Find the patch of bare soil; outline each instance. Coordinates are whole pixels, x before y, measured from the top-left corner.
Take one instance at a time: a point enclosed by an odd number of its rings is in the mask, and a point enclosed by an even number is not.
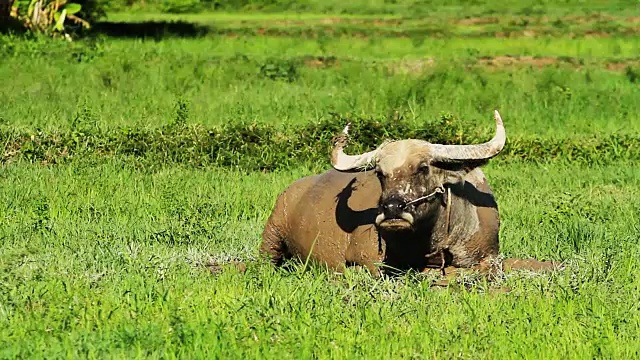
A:
[[[287,37],[297,35],[301,35],[306,38],[316,38],[321,35],[326,36],[334,36],[339,33],[342,36],[367,40],[370,36],[377,37],[412,38],[413,31],[394,31],[377,26],[373,26],[367,30],[346,29],[341,30],[335,27],[329,26],[318,28],[312,28],[294,29],[273,27],[269,24],[263,24],[255,29],[251,27],[243,30],[253,30],[253,35],[260,36],[283,36]],[[561,32],[551,29],[529,27],[521,30],[493,31],[481,31],[458,35],[464,37],[491,37],[499,39],[520,38],[534,38],[542,36],[561,36],[567,38],[604,38],[619,35],[631,36],[640,34],[640,27],[630,27],[620,30],[612,31],[592,30]],[[450,36],[447,31],[428,30],[423,36],[434,38],[446,38]],[[234,31],[222,30],[221,33],[229,37],[234,38],[238,36]],[[452,37],[459,36],[453,33]]]
[[[386,67],[388,72],[392,74],[418,74],[422,73],[425,69],[431,67],[435,65],[435,60],[432,58],[426,58],[422,59],[403,60],[395,62],[390,62]]]
[[[367,24],[375,26],[382,26],[399,25],[403,23],[404,19],[355,19],[335,17],[330,17],[328,18],[297,20],[288,20],[284,19],[266,20],[255,21],[249,20],[243,20],[238,23],[245,25],[261,25],[266,26],[270,25],[287,26],[293,26],[316,25],[320,24],[325,25],[349,24],[350,25]]]
[[[543,57],[521,56],[517,57],[507,56],[497,56],[493,57],[485,57],[479,58],[477,63],[481,65],[493,66],[498,67],[502,67],[514,65],[530,65],[541,68],[542,67],[554,65],[560,62],[559,61],[558,58],[552,57]]]
[[[594,14],[590,15],[573,15],[560,17],[538,16],[510,16],[502,18],[498,17],[473,17],[461,19],[454,19],[449,22],[453,24],[466,25],[478,25],[497,24],[503,22],[515,25],[520,24],[524,25],[529,24],[547,24],[557,22],[569,24],[587,24],[606,21],[618,21],[630,23],[635,23],[640,22],[640,16],[619,17],[600,14]]]
[[[396,25],[400,25],[404,22],[403,21],[402,19],[378,19],[371,21],[371,23],[376,26],[381,26]]]
[[[519,31],[499,31],[491,33],[481,34],[484,36],[488,36],[492,35],[493,37],[502,39],[505,38],[532,38],[551,35],[554,36],[560,36],[573,39],[578,38],[604,38],[613,36],[614,34],[619,35],[634,35],[640,32],[640,28],[629,28],[619,31],[613,31],[591,30],[566,32],[560,33],[547,29],[534,29],[530,28]]]
[[[557,262],[551,261],[540,261],[533,259],[527,259],[509,258],[502,262],[503,271],[508,272],[514,270],[526,270],[534,272],[555,271],[563,268],[562,264]]]
[[[304,64],[309,67],[316,68],[322,68],[335,67],[340,66],[336,57],[327,57],[319,56],[317,57],[308,57],[304,59]]]
[[[246,264],[240,261],[218,261],[211,258],[205,265],[213,275],[217,275],[229,268],[235,268],[238,272],[243,273],[246,271]]]
[[[494,16],[461,18],[447,20],[451,24],[466,26],[481,26],[501,23],[524,27],[525,31],[500,32],[495,35],[501,37],[528,36],[536,36],[537,32],[531,27],[554,23],[582,25],[610,21],[616,21],[628,23],[640,23],[640,16],[613,16],[598,14],[591,15],[581,15],[557,17],[541,16],[516,16],[498,17]],[[249,26],[271,27],[276,26],[300,26],[323,25],[365,25],[373,27],[380,27],[397,26],[409,21],[417,25],[421,22],[427,24],[439,20],[434,18],[416,19],[399,18],[387,19],[379,18],[359,19],[335,17],[314,19],[303,19],[243,20],[238,23]],[[590,36],[604,36],[608,33],[601,31],[591,31]]]
[[[478,59],[477,65],[480,65],[497,68],[501,68],[511,66],[517,66],[528,65],[540,68],[557,65],[560,64],[577,68],[584,66],[574,59],[553,57],[540,57],[522,56],[518,57],[506,56],[497,56],[495,57],[485,57]],[[640,65],[640,60],[634,60],[630,60],[610,62],[603,64],[604,68],[610,71],[620,72],[624,71],[630,66],[636,66]]]
[[[574,15],[566,16],[558,18],[553,18],[552,21],[559,21],[576,24],[587,24],[595,22],[606,21],[612,21],[617,20],[628,19],[625,17],[616,17],[608,15],[600,14],[597,13],[589,15]],[[548,21],[552,19],[548,19],[547,23]]]
[[[402,24],[403,20],[401,19],[359,19],[337,18],[325,18],[325,19],[306,21],[308,22],[302,22],[303,24],[312,22],[326,25],[337,24],[348,24],[352,25],[361,24],[365,24],[377,26],[381,26],[398,25]]]
[[[494,57],[482,57],[477,59],[477,61],[470,66],[483,66],[491,68],[503,68],[511,66],[525,66],[530,65],[539,68],[556,65],[562,63],[572,64],[569,62],[553,57],[542,57],[522,56],[518,57],[510,56],[496,56]],[[421,74],[428,68],[434,66],[437,62],[432,58],[425,58],[427,59],[407,60],[393,62],[387,65],[388,71],[394,74]]]
[[[500,22],[500,19],[496,17],[469,17],[471,18],[457,19],[450,21],[453,23],[463,25],[480,25],[495,24]]]
[[[561,57],[544,57],[522,56],[489,56],[487,57],[481,57],[468,64],[470,67],[479,66],[491,69],[501,69],[509,67],[526,66],[532,66],[540,69],[546,67],[561,65],[578,69],[584,66],[578,59]],[[383,65],[386,70],[391,74],[406,74],[419,75],[437,64],[436,60],[432,58],[424,58],[420,59],[416,59],[393,61],[388,62]],[[315,68],[327,68],[340,65],[340,60],[334,57],[307,57],[303,59],[303,63],[307,66]],[[603,68],[610,71],[621,72],[625,71],[630,66],[640,66],[640,60],[635,60],[618,61],[601,64]]]
[[[622,61],[620,62],[611,62],[606,64],[606,68],[611,71],[622,72],[626,70],[629,66],[638,65],[638,62],[626,62]]]
[[[336,24],[345,22],[345,20],[347,21],[350,19],[344,19],[337,17],[333,17],[335,18],[327,18],[319,20],[319,23],[324,24]]]
[[[602,31],[590,30],[588,30],[584,32],[583,35],[585,38],[604,38],[611,37],[612,34],[608,32]]]

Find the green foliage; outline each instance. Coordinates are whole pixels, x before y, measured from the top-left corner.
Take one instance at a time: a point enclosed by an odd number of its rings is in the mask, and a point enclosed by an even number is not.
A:
[[[82,133],[82,134],[91,132],[96,129],[96,121],[95,116],[87,105],[85,104],[74,116],[71,121],[70,126],[74,133]]]
[[[508,137],[563,135],[621,132],[636,135],[640,129],[640,90],[622,71],[614,72],[605,70],[613,61],[605,55],[577,66],[562,61],[538,68],[524,64],[509,66],[489,66],[482,57],[521,46],[533,52],[571,53],[577,46],[574,40],[546,45],[538,41],[513,40],[466,42],[456,43],[456,39],[443,43],[426,39],[423,47],[415,50],[409,42],[390,42],[370,47],[354,39],[332,40],[328,48],[330,56],[309,56],[317,43],[294,39],[254,38],[169,39],[162,42],[95,38],[69,43],[24,40],[18,37],[0,37],[3,60],[0,64],[0,90],[6,94],[10,105],[0,110],[9,125],[20,128],[58,129],[67,127],[68,122],[83,104],[92,104],[98,124],[103,128],[160,127],[174,118],[176,95],[190,102],[190,120],[207,128],[238,121],[272,125],[300,125],[321,119],[330,112],[382,119],[397,111],[410,122],[430,122],[438,118],[441,111],[452,113],[469,129],[489,134],[491,130],[491,111],[496,108],[504,114]],[[588,38],[580,41],[583,47],[606,49],[615,40],[605,38],[595,42]],[[456,50],[460,45],[478,50],[479,56],[469,64]],[[629,53],[638,45],[629,40]],[[33,76],[47,73],[45,79]],[[417,54],[407,58],[409,51]]]
[[[189,115],[189,106],[186,100],[182,99],[178,99],[175,110],[176,114],[174,120],[169,123],[168,129],[172,131],[181,130],[185,128]]]
[[[74,3],[69,3],[54,1],[50,1],[44,2],[36,0],[15,0],[14,5],[16,9],[16,17],[23,22],[26,27],[33,31],[47,32],[51,31],[64,32],[64,25],[67,20],[75,20],[80,23],[85,20],[79,18],[75,18],[75,14],[81,10],[81,5]]]
[[[297,76],[297,71],[296,66],[292,61],[287,61],[268,59],[264,64],[260,66],[259,73],[262,77],[272,80],[282,80],[288,82],[292,82],[296,80]]]
[[[69,132],[33,133],[18,133],[7,127],[0,127],[0,143],[6,143],[2,163],[24,159],[34,162],[56,163],[98,155],[110,158],[134,156],[147,163],[175,164],[180,163],[196,166],[214,166],[239,168],[247,170],[268,170],[285,169],[293,164],[327,163],[332,137],[342,129],[347,120],[339,117],[312,123],[305,126],[274,127],[269,125],[232,123],[216,128],[208,129],[198,125],[187,126],[188,104],[181,100],[177,102],[175,119],[165,127],[154,129],[139,129],[125,128],[102,132],[93,125],[92,115],[86,109],[77,115]],[[511,136],[505,148],[496,160],[517,160],[537,163],[555,160],[577,162],[587,164],[605,164],[621,160],[640,161],[640,137],[620,134],[613,134],[608,136],[586,136],[566,138],[522,138]],[[438,121],[417,126],[399,118],[377,119],[349,116],[354,128],[348,149],[352,152],[370,150],[386,139],[416,138],[444,144],[479,143],[488,140],[469,129],[464,129],[458,120],[445,113]]]
[[[67,0],[15,0],[13,3],[13,16],[31,31],[49,34],[63,34],[69,40],[68,32],[82,28],[89,28],[91,22],[105,15],[104,9],[100,0],[78,0],[75,2],[67,2]]]
[[[627,66],[625,69],[625,74],[629,81],[629,82],[633,83],[637,83],[640,79],[640,69],[631,67],[632,66]]]
[[[197,12],[201,9],[202,0],[166,0],[162,2],[161,8],[162,12],[178,14],[182,13]]]
[[[623,13],[629,9],[629,1],[621,0],[605,2],[598,1],[586,2],[582,0],[556,1],[538,1],[533,7],[531,1],[513,0],[499,2],[492,0],[479,0],[470,2],[463,0],[447,1],[441,0],[428,2],[412,0],[353,0],[348,2],[336,0],[303,0],[299,1],[289,0],[138,0],[109,0],[108,4],[111,9],[124,11],[139,10],[152,11],[186,8],[193,12],[203,11],[254,12],[292,12],[301,11],[315,13],[354,14],[390,14],[411,17],[429,16],[435,14],[448,16],[457,15],[475,16],[488,15],[503,16],[511,14],[522,16],[531,16],[538,17],[552,13],[569,14],[584,13],[589,14],[604,11],[618,12]]]
[[[284,22],[280,14],[191,15],[208,26],[198,27],[188,22],[129,25],[130,33],[105,26],[94,28],[96,37],[71,43],[52,42],[39,36],[0,36],[0,243],[0,358],[542,358],[547,359],[634,358],[638,352],[640,255],[637,235],[640,231],[640,110],[637,68],[639,41],[626,33],[636,25],[604,15],[629,13],[621,2],[461,2],[365,1],[175,2],[162,1],[169,11],[200,9],[312,8],[316,11],[404,14],[416,19],[322,17],[312,14],[290,15],[297,23]],[[275,269],[257,256],[262,230],[278,194],[297,179],[328,170],[331,139],[349,121],[353,123],[347,153],[370,150],[385,139],[412,138],[454,144],[486,141],[493,134],[492,109],[502,112],[507,132],[507,148],[483,168],[500,208],[500,253],[507,257],[562,260],[567,268],[550,274],[510,273],[488,281],[472,274],[451,282],[448,288],[433,288],[435,276],[410,273],[398,278],[376,280],[356,267],[339,276],[313,263],[291,262],[287,269]],[[601,34],[581,37],[602,17]],[[476,24],[475,15],[502,20]],[[231,265],[235,260],[245,261],[246,272]],[[584,12],[608,11],[585,18]],[[530,29],[544,37],[524,35]]]
[[[499,201],[502,221],[501,242],[503,255],[563,260],[568,268],[553,274],[512,273],[489,282],[469,276],[444,288],[431,287],[433,278],[412,273],[393,280],[375,280],[356,267],[340,276],[312,264],[292,266],[290,271],[276,270],[256,257],[262,228],[277,194],[297,178],[316,172],[298,165],[277,173],[243,172],[213,167],[201,170],[172,166],[146,171],[136,170],[136,161],[111,161],[95,163],[87,159],[62,166],[46,167],[17,164],[6,166],[0,176],[0,235],[3,239],[0,259],[0,351],[5,358],[57,357],[100,358],[198,357],[229,358],[392,358],[431,354],[435,357],[495,358],[530,357],[552,359],[575,359],[601,357],[633,358],[638,349],[637,328],[640,318],[636,295],[640,268],[637,242],[640,169],[623,161],[606,167],[577,164],[517,164],[490,166],[485,171]],[[564,207],[562,222],[539,222],[556,204]],[[212,260],[224,265],[236,258],[245,261],[247,268],[242,273],[229,264],[212,274]],[[591,199],[589,204],[568,201],[568,193]],[[596,216],[589,222],[581,219],[583,207]]]

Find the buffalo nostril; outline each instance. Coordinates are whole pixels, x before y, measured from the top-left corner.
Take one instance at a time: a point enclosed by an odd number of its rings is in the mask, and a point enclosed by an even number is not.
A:
[[[405,208],[404,204],[402,201],[395,199],[394,199],[386,201],[383,205],[383,210],[386,216],[391,218],[399,216],[400,212]]]
[[[390,203],[385,205],[385,209],[390,210],[401,209],[403,208],[402,204],[398,203]]]

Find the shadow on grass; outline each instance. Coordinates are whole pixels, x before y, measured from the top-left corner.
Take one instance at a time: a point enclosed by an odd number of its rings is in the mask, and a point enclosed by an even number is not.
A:
[[[103,35],[111,37],[134,38],[153,38],[157,40],[170,37],[179,37],[190,38],[201,37],[210,33],[211,29],[208,27],[183,21],[148,21],[139,23],[117,22],[98,22],[93,24],[92,28],[88,33],[92,35]]]
[[[156,40],[160,40],[173,37],[192,38],[202,37],[211,33],[213,28],[188,22],[182,21],[157,21],[135,22],[117,22],[103,21],[92,24],[91,29],[77,32],[76,34],[82,36],[102,36],[125,38],[152,38]],[[0,34],[24,34],[28,33],[25,27],[15,20],[11,19],[0,23]]]
[[[26,33],[26,29],[21,23],[16,20],[12,18],[4,18],[0,17],[0,34],[22,34]]]

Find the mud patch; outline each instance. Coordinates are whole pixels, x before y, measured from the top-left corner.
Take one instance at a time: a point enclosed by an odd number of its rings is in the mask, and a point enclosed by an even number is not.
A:
[[[494,30],[487,30],[480,28],[469,31],[460,31],[460,29],[449,29],[445,27],[434,27],[430,25],[423,28],[399,29],[387,28],[379,26],[365,26],[349,28],[320,24],[316,26],[309,26],[305,24],[298,27],[275,27],[263,24],[257,27],[250,26],[243,28],[221,28],[213,30],[209,33],[234,38],[238,36],[293,37],[307,39],[316,39],[320,37],[345,37],[357,39],[382,38],[395,38],[414,39],[427,38],[440,39],[463,38],[475,39],[490,38],[504,39],[550,37],[567,38],[571,39],[582,38],[602,38],[616,36],[637,36],[640,32],[640,28],[634,27],[606,30],[579,29],[572,31],[559,30],[554,28],[534,27],[524,27],[520,29]]]
[[[540,261],[533,259],[526,259],[510,258],[502,261],[502,271],[509,272],[515,270],[525,270],[535,272],[540,272],[555,271],[563,269],[564,267],[563,263],[552,261]]]
[[[453,20],[450,22],[454,24],[465,25],[479,25],[496,24],[500,22],[500,21],[501,20],[496,17],[470,17],[472,18],[458,19]]]
[[[304,20],[292,19],[256,20],[243,20],[238,22],[238,24],[247,25],[278,26],[296,26],[319,25],[369,25],[381,27],[386,26],[395,26],[400,25],[406,20],[401,18],[385,19],[376,18],[362,19],[345,18],[335,17],[327,17],[329,18],[309,19]]]
[[[493,57],[482,57],[477,59],[475,66],[483,66],[497,69],[509,67],[526,66],[530,66],[540,68],[555,66],[563,66],[572,67],[576,69],[581,69],[587,65],[583,59],[567,57],[543,57],[521,56],[497,56]],[[594,63],[588,64],[594,67],[600,67],[607,70],[617,72],[626,72],[628,67],[640,65],[640,59],[629,59],[627,60],[613,60],[608,62],[598,63]]]
[[[495,282],[500,280],[508,273],[515,271],[526,271],[534,273],[552,272],[564,269],[564,265],[560,262],[548,261],[540,261],[533,259],[526,259],[510,258],[502,260],[501,258],[487,259],[475,267],[469,268],[458,268],[450,266],[440,269],[427,268],[422,271],[422,274],[432,279],[431,287],[448,287],[452,285],[461,285],[469,289],[475,283],[482,281]],[[511,289],[504,287],[492,288],[492,292],[501,293],[509,293]]]
[[[245,263],[239,260],[219,260],[211,258],[206,262],[205,266],[213,275],[217,275],[229,269],[236,269],[238,272],[243,273],[246,271],[247,267]]]
[[[478,58],[477,64],[482,65],[496,67],[503,67],[517,65],[528,65],[533,66],[539,68],[550,66],[562,63],[564,62],[559,59],[561,58],[553,57],[543,57],[521,56],[513,57],[515,56],[497,56],[493,57],[484,57]]]
[[[316,57],[307,57],[303,58],[304,65],[313,68],[321,68],[338,67],[339,65],[338,59],[334,56],[327,56],[329,57],[321,56]]]
[[[472,67],[483,67],[491,69],[500,69],[509,67],[528,66],[539,68],[562,65],[577,67],[580,65],[580,59],[552,57],[513,56],[496,56],[494,57],[481,57],[467,61],[465,65]],[[386,65],[386,69],[392,74],[414,74],[419,75],[423,73],[428,69],[438,64],[436,60],[432,58],[423,58],[425,59],[403,60],[391,62]]]
[[[518,15],[499,17],[493,16],[486,16],[444,19],[437,17],[417,18],[353,18],[331,17],[311,19],[302,19],[240,20],[235,24],[263,26],[295,26],[318,25],[363,25],[375,27],[379,27],[396,26],[406,24],[410,24],[418,26],[422,24],[445,23],[454,25],[471,26],[479,26],[501,24],[525,27],[532,25],[563,24],[568,25],[583,25],[607,22],[636,23],[640,23],[640,16],[613,16],[596,13],[591,15],[573,15],[557,17],[546,16],[518,16]]]
[[[433,67],[436,64],[435,59],[431,58],[425,58],[421,59],[401,60],[399,61],[391,62],[386,65],[386,70],[391,74],[419,74],[423,72],[427,68]]]
[[[635,60],[631,61],[622,61],[610,62],[606,64],[606,69],[611,71],[620,72],[627,72],[630,67],[633,67],[640,66],[640,60]]]
[[[539,69],[562,66],[569,68],[580,69],[586,67],[601,68],[605,70],[616,72],[625,72],[629,67],[640,66],[640,59],[618,60],[613,60],[609,62],[595,63],[586,63],[583,59],[568,57],[517,56],[506,56],[489,56],[466,59],[462,59],[461,65],[469,67],[482,67],[491,70],[498,70],[510,68],[524,67],[528,66]],[[391,75],[401,74],[420,75],[429,69],[446,62],[430,58],[393,60],[380,63],[373,63],[374,68],[379,66]],[[359,60],[346,58],[341,60],[335,57],[318,57],[308,56],[302,58],[302,63],[306,66],[314,68],[328,68],[337,66],[341,63],[358,62]]]

